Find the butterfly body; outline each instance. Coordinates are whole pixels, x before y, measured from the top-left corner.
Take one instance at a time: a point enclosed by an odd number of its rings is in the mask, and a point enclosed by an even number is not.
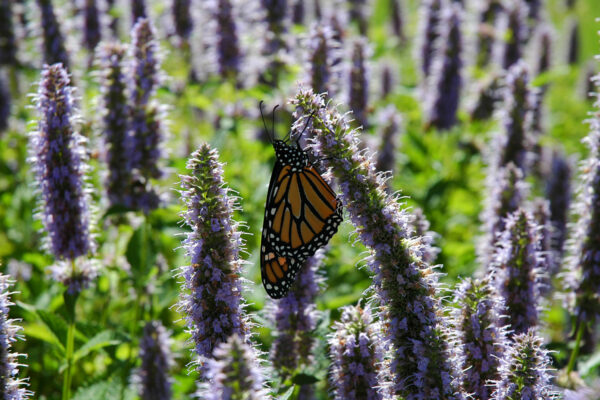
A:
[[[342,208],[341,203],[333,191],[311,163],[306,152],[297,145],[293,146],[279,140],[274,140],[273,144],[277,158],[270,182],[267,196],[261,242],[261,268],[262,282],[270,297],[279,298],[285,296],[305,260],[326,244],[336,232],[342,220]]]

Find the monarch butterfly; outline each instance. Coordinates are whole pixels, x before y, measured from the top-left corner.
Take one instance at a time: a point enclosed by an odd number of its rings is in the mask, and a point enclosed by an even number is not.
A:
[[[277,157],[268,188],[261,242],[260,262],[262,282],[268,295],[273,298],[278,299],[286,295],[304,261],[327,243],[336,232],[342,220],[342,205],[334,192],[311,163],[307,154],[300,146],[297,140],[291,144],[272,138],[272,143]],[[262,116],[262,101],[260,104]]]

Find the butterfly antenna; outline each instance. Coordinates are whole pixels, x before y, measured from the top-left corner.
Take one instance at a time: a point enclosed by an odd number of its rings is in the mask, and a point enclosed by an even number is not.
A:
[[[266,124],[263,112],[263,105],[264,101],[261,100],[259,104],[259,108],[262,120],[265,130],[267,133],[267,134],[271,140],[272,143],[274,139],[272,135],[270,134]]]
[[[272,113],[272,129],[273,135],[274,137],[275,127],[274,129],[275,121],[275,112],[279,105],[277,105],[273,108]]]

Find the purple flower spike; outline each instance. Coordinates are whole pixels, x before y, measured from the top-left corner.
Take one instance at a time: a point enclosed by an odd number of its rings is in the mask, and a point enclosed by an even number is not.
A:
[[[193,20],[191,12],[191,0],[172,0],[172,4],[171,8],[174,26],[175,31],[178,36],[185,41],[189,40],[193,29]]]
[[[530,85],[528,67],[522,60],[510,68],[506,77],[506,86],[504,90],[503,131],[495,137],[494,149],[496,156],[494,162],[496,168],[505,167],[510,161],[526,173],[531,160],[530,152],[532,145],[531,128],[534,99]]]
[[[0,0],[0,65],[16,65],[17,61],[16,57],[17,47],[17,42],[14,29],[13,18],[13,11],[12,7],[13,0]]]
[[[426,79],[429,75],[433,57],[435,44],[439,35],[439,26],[441,17],[442,5],[442,0],[426,0],[421,3],[419,22],[420,20],[420,44],[419,48],[421,64],[422,76]]]
[[[492,54],[494,44],[497,34],[495,29],[497,20],[503,10],[502,1],[500,0],[484,0],[477,3],[482,7],[479,11],[479,24],[477,34],[477,66],[482,68],[487,66],[489,64]]]
[[[488,173],[487,184],[490,194],[486,200],[485,209],[480,216],[485,228],[485,236],[482,241],[478,252],[481,263],[486,268],[490,268],[490,261],[493,256],[494,250],[498,236],[505,228],[505,219],[507,215],[515,211],[523,204],[528,192],[528,186],[523,180],[523,172],[512,163],[508,163],[510,164],[496,173]]]
[[[504,304],[501,298],[487,279],[483,281],[474,281],[469,278],[459,284],[455,293],[455,302],[457,307],[453,311],[453,318],[457,337],[459,370],[464,371],[460,378],[461,386],[465,393],[469,393],[474,399],[483,400],[490,400],[492,389],[489,384],[500,379],[499,369],[500,363],[507,349],[506,332],[504,325]]]
[[[472,120],[486,120],[492,118],[497,106],[502,100],[502,89],[501,91],[502,82],[501,77],[497,74],[492,74],[481,84],[476,102],[474,104],[470,113]]]
[[[426,399],[463,399],[462,395],[458,394],[450,355],[447,331],[447,319],[443,316],[440,300],[435,295],[438,284],[436,272],[411,253],[410,218],[398,201],[386,193],[383,178],[376,173],[373,159],[360,150],[359,131],[350,129],[348,122],[341,113],[327,104],[322,95],[316,95],[310,90],[300,89],[292,103],[296,108],[295,130],[301,130],[310,115],[315,137],[310,147],[313,152],[334,175],[342,192],[341,198],[361,241],[370,249],[369,265],[374,274],[374,283],[377,299],[380,304],[380,320],[385,321],[383,328],[386,343],[390,352],[390,368],[393,381],[391,391],[407,400]]]
[[[579,31],[579,24],[577,20],[574,20],[571,24],[569,32],[569,44],[568,51],[567,60],[570,65],[574,65],[578,64],[579,60],[579,55],[580,51],[579,46],[580,46]]]
[[[552,28],[549,24],[544,24],[538,29],[539,51],[539,57],[537,65],[537,73],[540,74],[546,72],[550,69],[551,65],[552,58],[553,34]]]
[[[384,377],[381,373],[382,352],[381,341],[379,334],[378,324],[374,322],[370,306],[346,306],[342,310],[341,320],[333,324],[333,333],[329,339],[330,355],[332,362],[331,382],[336,400],[380,400],[384,398],[382,386],[379,382],[379,377]]]
[[[542,346],[542,339],[536,335],[535,330],[531,330],[514,337],[512,345],[502,358],[501,371],[501,378],[494,386],[493,400],[511,400],[515,399],[526,400],[550,400],[559,398],[552,389],[549,368],[550,360],[546,350]]]
[[[554,151],[552,158],[552,162],[549,175],[546,178],[546,197],[549,201],[551,220],[555,233],[552,247],[561,258],[564,251],[564,245],[567,235],[568,210],[570,209],[571,197],[571,178],[572,174],[570,162],[560,152]]]
[[[428,265],[433,265],[440,251],[440,249],[434,246],[434,240],[438,235],[434,232],[429,230],[430,224],[421,208],[415,208],[412,213],[410,223],[412,230],[412,237],[415,242],[411,248],[411,252],[417,257],[421,259]]]
[[[52,0],[36,0],[41,13],[41,20],[40,24],[43,31],[43,60],[45,64],[52,64],[61,63],[68,70],[70,64],[68,54],[65,46],[63,34],[61,33],[58,21],[52,4]]]
[[[459,104],[462,81],[462,50],[463,46],[461,33],[462,7],[459,3],[442,7],[440,19],[440,38],[437,42],[429,77],[429,86],[426,92],[426,110],[428,125],[435,127],[440,130],[448,130],[457,124],[456,116]]]
[[[205,144],[192,154],[187,164],[190,175],[181,177],[181,197],[186,209],[182,215],[184,222],[191,230],[182,244],[191,260],[190,264],[181,268],[180,274],[185,280],[183,286],[184,292],[177,308],[184,313],[189,331],[195,344],[194,352],[199,356],[199,364],[201,368],[206,358],[211,358],[214,350],[219,344],[226,341],[234,333],[246,338],[249,332],[249,324],[243,312],[242,283],[240,276],[242,271],[242,261],[239,254],[243,243],[238,227],[238,223],[232,219],[236,200],[224,185],[222,165],[218,160],[218,152]]]
[[[349,66],[349,83],[348,104],[354,115],[358,124],[366,129],[368,125],[367,119],[368,107],[369,81],[369,72],[367,68],[367,61],[369,54],[366,39],[362,38],[354,40],[352,49],[351,62]]]
[[[295,24],[300,25],[304,24],[305,15],[304,0],[293,0],[292,13],[292,22]]]
[[[498,239],[496,251],[492,263],[495,272],[494,283],[499,293],[503,298],[506,305],[507,322],[510,326],[511,336],[527,332],[531,328],[535,328],[538,322],[540,291],[540,284],[544,273],[547,269],[547,262],[540,248],[539,228],[530,214],[519,209],[507,216],[505,229]]]
[[[312,358],[312,351],[315,341],[312,332],[316,328],[317,314],[315,300],[323,280],[318,271],[325,253],[321,250],[307,260],[300,271],[294,284],[287,295],[280,300],[273,302],[276,329],[277,335],[272,347],[271,358],[274,367],[282,372],[293,371],[302,364],[310,365]]]
[[[369,1],[365,0],[348,0],[349,6],[349,13],[350,21],[356,25],[361,36],[367,36],[368,20],[368,13]]]
[[[0,274],[0,374],[1,378],[0,393],[0,397],[4,399],[17,400],[22,400],[27,399],[34,394],[23,387],[25,383],[23,379],[19,379],[19,367],[24,366],[17,360],[26,355],[11,352],[13,344],[17,339],[24,339],[19,333],[23,328],[15,324],[19,320],[10,319],[9,316],[10,307],[15,304],[10,299],[11,292],[9,290],[13,284],[9,276]]]
[[[381,141],[379,145],[378,155],[376,165],[376,169],[381,172],[386,172],[390,171],[393,173],[396,167],[396,154],[398,150],[399,137],[402,121],[401,115],[397,109],[392,104],[381,111],[378,118],[381,131],[380,133]]]
[[[535,221],[539,228],[538,239],[539,237],[539,248],[544,261],[541,265],[547,269],[541,271],[542,275],[539,287],[541,295],[547,295],[552,289],[552,278],[560,271],[560,261],[559,254],[553,249],[553,242],[556,236],[553,224],[550,218],[550,205],[549,201],[543,198],[535,198],[531,205],[531,212]]]
[[[208,383],[201,385],[197,394],[198,398],[206,400],[227,400],[234,399],[257,400],[267,400],[271,399],[264,387],[264,374],[254,348],[249,345],[244,339],[234,334],[225,342],[220,344],[214,351],[214,358],[208,361]]]
[[[496,48],[496,56],[500,65],[506,70],[522,58],[524,49],[528,34],[527,19],[528,7],[523,0],[509,0],[506,4],[506,8],[505,12],[501,14],[502,17],[499,23],[499,27],[500,37],[505,39],[497,41]]]
[[[576,289],[575,309],[574,313],[579,321],[597,321],[600,317],[600,247],[598,239],[600,235],[600,116],[598,112],[600,108],[600,98],[596,98],[595,105],[596,110],[588,121],[590,128],[590,132],[584,140],[590,150],[590,156],[581,164],[582,182],[578,190],[575,211],[577,222],[571,237],[569,261],[567,260],[568,270],[577,272],[580,277],[574,279],[569,285],[571,290]],[[596,85],[600,85],[600,75],[596,75],[595,79]]]
[[[405,30],[405,10],[404,5],[401,0],[391,0],[391,21],[392,29],[396,37],[402,42],[406,41]]]
[[[8,129],[11,112],[11,94],[7,84],[4,76],[0,74],[0,134],[1,134]]]
[[[106,182],[106,188],[111,205],[124,205],[130,207],[134,207],[134,200],[131,196],[131,172],[128,165],[129,159],[126,149],[126,140],[129,129],[129,110],[126,91],[127,87],[125,72],[125,65],[126,47],[119,43],[108,43],[101,46],[99,55],[101,68],[101,80],[100,84],[102,95],[102,131],[105,147],[105,160],[108,165],[109,173]]]
[[[130,80],[131,103],[130,114],[130,130],[127,140],[129,163],[128,169],[133,170],[134,178],[134,197],[136,202],[135,207],[141,209],[146,212],[159,206],[158,196],[150,185],[150,179],[160,179],[163,175],[163,170],[159,162],[162,156],[161,143],[165,134],[165,120],[163,108],[156,102],[152,98],[160,81],[160,66],[159,49],[155,37],[154,29],[150,21],[145,18],[140,18],[134,27],[132,33],[132,42],[130,51],[132,58],[130,70],[131,75]]]
[[[36,103],[39,116],[38,129],[30,135],[31,155],[34,163],[41,196],[41,218],[48,237],[48,248],[56,259],[74,259],[94,251],[94,244],[90,235],[89,194],[85,187],[85,174],[88,169],[83,139],[74,129],[72,123],[77,118],[72,102],[72,91],[68,74],[60,63],[44,67],[36,99]]]
[[[174,363],[173,356],[170,347],[170,337],[164,326],[158,321],[147,322],[144,328],[144,332],[140,344],[140,357],[142,361],[141,366],[136,372],[135,381],[138,387],[139,394],[142,400],[170,400],[172,395],[172,391],[171,387],[173,379],[169,376],[169,370],[173,367]]]
[[[147,9],[146,0],[130,0],[131,2],[131,9],[132,25],[135,25],[138,21],[139,19],[143,18],[147,18]]]
[[[84,21],[84,44],[89,51],[93,52],[101,39],[100,13],[97,4],[97,0],[85,0],[85,5],[83,9]]]
[[[323,93],[327,92],[331,95],[334,91],[334,78],[333,63],[337,56],[339,43],[334,39],[334,34],[329,26],[321,24],[314,24],[311,29],[310,35],[306,46],[308,51],[308,57],[306,69],[307,73],[306,83],[312,88],[315,93]]]
[[[214,0],[211,4],[212,6],[211,11],[212,17],[216,23],[216,31],[214,37],[214,46],[216,53],[218,72],[221,77],[232,81],[239,84],[240,78],[239,76],[241,67],[242,57],[239,45],[239,34],[237,24],[234,17],[232,0]]]

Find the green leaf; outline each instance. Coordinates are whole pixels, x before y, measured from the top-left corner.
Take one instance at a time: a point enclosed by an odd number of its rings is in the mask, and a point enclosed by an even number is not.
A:
[[[56,314],[48,312],[44,310],[37,310],[37,314],[43,323],[45,324],[61,343],[66,341],[68,327],[67,323],[63,318]]]
[[[72,400],[85,400],[92,399],[115,400],[126,400],[135,398],[135,392],[129,388],[125,388],[122,382],[111,379],[98,382],[84,388],[79,389],[72,398]],[[121,397],[122,391],[124,395]]]
[[[65,353],[65,349],[62,343],[56,336],[48,327],[48,326],[42,323],[32,323],[24,325],[24,334],[28,337],[40,340],[49,344],[55,349],[60,356],[64,357]]]
[[[134,283],[140,287],[144,286],[151,267],[156,263],[156,252],[150,225],[145,221],[132,235],[127,245],[126,254],[126,258],[130,265],[134,276]]]
[[[280,400],[287,400],[290,398],[294,391],[295,386],[291,386],[279,399]]]
[[[315,376],[303,373],[298,373],[292,378],[292,382],[297,385],[313,384],[319,381],[319,379]]]
[[[86,356],[90,353],[101,349],[105,347],[121,344],[125,341],[125,336],[117,332],[109,330],[107,330],[99,333],[88,341],[75,352],[74,357],[74,362]]]

